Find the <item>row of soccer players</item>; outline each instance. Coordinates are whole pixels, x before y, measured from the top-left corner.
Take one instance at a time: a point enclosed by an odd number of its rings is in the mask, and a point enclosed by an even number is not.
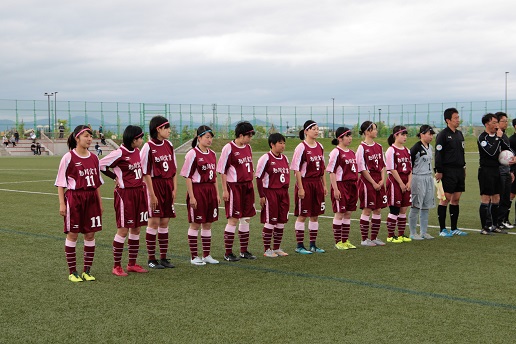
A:
[[[217,164],[215,152],[210,149],[214,135],[212,129],[206,126],[199,127],[180,173],[187,180],[188,238],[193,265],[218,264],[210,253],[212,223],[218,220],[218,207],[221,201],[217,181],[217,172],[221,175],[222,193],[227,221],[224,233],[225,260],[257,259],[248,249],[250,219],[255,215],[253,178],[255,178],[262,211],[264,257],[288,256],[280,247],[290,204],[289,192],[290,170],[294,171],[296,182],[294,195],[295,205],[297,254],[325,253],[323,249],[316,245],[319,215],[324,214],[327,191],[325,171],[330,174],[332,207],[334,212],[333,229],[336,248],[343,250],[357,248],[348,240],[351,214],[356,209],[359,198],[361,211],[360,226],[363,246],[386,245],[378,237],[381,221],[381,209],[390,206],[390,213],[387,220],[388,242],[398,243],[412,241],[405,233],[407,208],[411,205],[412,183],[419,188],[412,195],[414,219],[412,239],[432,238],[426,231],[429,210],[433,205],[431,126],[421,126],[421,141],[409,151],[404,145],[407,135],[406,127],[396,126],[388,140],[390,146],[384,155],[381,145],[374,141],[377,135],[376,125],[368,120],[361,125],[360,135],[364,135],[364,141],[359,145],[356,155],[349,147],[352,140],[352,132],[343,126],[337,129],[332,143],[337,146],[330,154],[327,167],[325,163],[323,147],[317,140],[320,131],[316,122],[308,120],[299,134],[302,142],[297,146],[291,164],[283,153],[286,139],[280,134],[272,134],[269,138],[270,152],[262,156],[254,170],[250,142],[255,130],[249,122],[239,122],[235,129],[235,139],[224,146]],[[113,241],[114,266],[113,275],[126,276],[128,272],[144,273],[148,271],[136,263],[140,239],[140,227],[147,226],[145,233],[149,267],[155,269],[174,268],[167,257],[169,219],[176,216],[174,208],[177,186],[177,162],[172,144],[169,140],[170,125],[167,119],[157,115],[149,123],[150,139],[140,151],[144,133],[140,127],[130,125],[124,130],[122,146],[101,160],[87,151],[92,141],[91,128],[78,125],[68,139],[69,152],[62,157],[55,185],[59,188],[60,214],[64,217],[65,249],[70,281],[77,282],[95,280],[90,271],[95,251],[95,232],[102,230],[101,217],[103,210],[99,187],[103,182],[101,173],[115,180],[114,204],[118,229]],[[76,244],[79,232],[84,234],[84,268],[81,275],[76,270]],[[129,258],[126,272],[121,265],[122,254],[127,236]],[[233,253],[233,243],[238,226],[240,251],[238,256]],[[308,217],[309,249],[304,246],[305,222]],[[421,211],[421,235],[415,232],[419,208]],[[201,230],[202,256],[198,252],[198,237]],[[156,242],[158,246],[160,260],[156,258]],[[413,163],[418,172],[412,176]]]

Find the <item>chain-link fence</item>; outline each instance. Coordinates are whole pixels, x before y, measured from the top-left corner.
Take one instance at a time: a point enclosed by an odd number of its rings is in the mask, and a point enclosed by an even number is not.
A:
[[[422,124],[429,124],[438,128],[444,128],[443,112],[446,108],[453,107],[457,108],[461,116],[463,133],[468,134],[475,134],[474,127],[481,126],[481,118],[484,113],[503,111],[511,114],[516,107],[516,100],[482,101],[389,105],[349,106],[248,106],[241,105],[140,103],[103,102],[56,101],[56,96],[48,96],[47,100],[0,100],[0,132],[10,132],[17,129],[21,136],[26,135],[32,130],[47,132],[49,137],[60,137],[60,128],[66,138],[71,129],[80,124],[90,124],[96,135],[102,130],[106,137],[119,137],[128,124],[139,125],[148,132],[148,121],[155,115],[163,115],[169,119],[172,129],[172,139],[180,144],[193,136],[197,127],[204,124],[212,127],[219,137],[232,137],[235,124],[242,120],[250,121],[255,127],[258,136],[265,136],[272,132],[280,132],[288,136],[295,135],[306,120],[311,119],[317,121],[325,136],[330,135],[333,130],[340,126],[354,127],[366,120],[379,123],[380,135],[385,135],[392,126],[401,124],[414,129]]]

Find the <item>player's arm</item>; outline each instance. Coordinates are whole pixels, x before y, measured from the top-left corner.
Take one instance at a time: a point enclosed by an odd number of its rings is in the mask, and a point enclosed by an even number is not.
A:
[[[338,188],[337,184],[336,175],[334,172],[330,172],[329,174],[330,178],[330,182],[333,189],[333,192],[335,199],[339,199],[341,198],[341,194]]]
[[[322,177],[321,175],[321,180],[323,185],[324,191],[324,195],[325,197],[328,193],[327,184],[325,173],[323,173]]]
[[[59,212],[62,217],[66,216],[66,206],[64,194],[65,190],[65,188],[61,186],[58,186],[59,207]]]
[[[101,211],[101,215],[102,215],[104,210],[103,206],[102,199],[100,192],[100,188],[97,188],[96,191]]]
[[[173,182],[174,188],[172,194],[172,203],[174,203],[176,198],[177,190],[177,173],[176,173],[173,178]]]
[[[296,178],[296,182],[298,187],[298,196],[300,199],[304,199],[305,193],[303,186],[302,177],[301,172],[296,170],[294,172]]]
[[[187,191],[189,196],[189,204],[193,209],[197,209],[197,202],[194,195],[193,188],[193,183],[191,178],[185,178],[186,180]]]
[[[227,175],[225,174],[221,174],[221,181],[223,192],[223,200],[225,201],[229,201],[229,193],[227,183]]]
[[[259,194],[260,200],[260,204],[263,208],[265,206],[266,202],[265,196],[263,183],[263,179],[262,178],[257,176],[256,178],[256,182],[257,188]]]
[[[147,174],[146,173],[143,177],[143,181],[145,182],[148,192],[150,199],[151,210],[155,210],[158,204],[158,201],[153,189],[152,180],[151,176]]]
[[[401,179],[397,170],[393,169],[394,170],[389,170],[391,174],[396,181],[399,185],[403,193],[404,192],[406,191],[406,186]]]

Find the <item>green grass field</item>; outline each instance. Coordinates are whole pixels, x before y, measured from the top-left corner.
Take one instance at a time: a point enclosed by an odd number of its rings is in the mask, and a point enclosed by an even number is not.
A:
[[[177,268],[120,278],[112,275],[112,240],[116,230],[112,198],[113,183],[109,179],[101,189],[104,201],[103,231],[96,236],[97,249],[92,270],[98,281],[73,284],[67,280],[62,219],[58,213],[57,189],[53,186],[60,157],[0,158],[0,228],[1,260],[0,267],[1,329],[0,343],[65,342],[150,343],[292,342],[459,343],[513,343],[516,338],[514,323],[516,315],[515,235],[482,236],[475,230],[479,229],[477,168],[478,154],[467,153],[467,190],[461,201],[460,226],[469,232],[467,237],[438,238],[434,240],[345,251],[333,250],[330,212],[320,219],[319,246],[328,250],[325,254],[302,256],[294,254],[293,216],[287,225],[282,246],[290,257],[270,259],[262,258],[261,229],[258,218],[252,219],[250,250],[259,256],[258,261],[222,262],[224,219],[214,225],[212,254],[221,265],[191,266],[186,232],[188,228],[185,204],[186,185],[180,178],[176,211],[179,216],[170,223],[170,257]],[[360,242],[358,222],[353,220],[350,240],[357,246]],[[429,233],[437,237],[436,210],[431,210]],[[256,161],[268,145],[257,141],[254,148]],[[142,235],[139,264],[146,264],[146,254]],[[299,141],[288,141],[288,157]],[[82,265],[82,245],[78,245],[78,266]],[[386,229],[383,223],[380,236],[385,239]],[[323,142],[328,153],[331,148],[330,142]],[[178,156],[180,166],[185,156]],[[123,265],[128,260],[124,252]]]

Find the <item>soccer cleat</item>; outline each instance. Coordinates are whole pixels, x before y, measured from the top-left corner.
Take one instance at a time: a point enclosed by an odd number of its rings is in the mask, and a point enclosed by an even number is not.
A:
[[[200,266],[206,265],[206,261],[205,263],[199,256],[194,257],[196,258],[191,259],[191,264],[195,265]]]
[[[117,266],[113,267],[112,273],[117,276],[128,276],[128,275],[123,269],[121,266]]]
[[[145,273],[149,272],[141,266],[137,264],[133,264],[135,265],[127,265],[127,272]]]
[[[320,248],[316,246],[310,246],[310,251],[313,253],[323,253],[327,252],[325,250]]]
[[[508,229],[513,229],[514,227],[513,223],[512,225],[508,220],[501,223]]]
[[[387,245],[381,240],[379,239],[375,239],[371,241],[377,245],[375,246],[383,246]]]
[[[390,243],[403,243],[404,240],[401,238],[397,236],[393,236],[391,237],[387,237],[387,242]]]
[[[211,255],[209,255],[207,256],[202,258],[202,259],[205,263],[212,264],[219,264],[219,261],[211,257]]]
[[[498,227],[493,227],[491,230],[492,233],[503,234],[507,234],[509,233],[505,230]]]
[[[81,274],[81,278],[85,281],[95,281],[96,279],[95,277],[91,275],[89,270],[86,271],[85,271]]]
[[[480,232],[481,235],[494,235],[494,233],[489,230],[485,229],[482,229]]]
[[[162,265],[156,260],[149,260],[148,262],[148,266],[153,269],[163,269],[166,268]]]
[[[296,253],[303,254],[312,254],[312,252],[307,250],[304,246],[300,246],[302,247],[297,247],[295,250]]]
[[[163,258],[161,258],[159,263],[164,267],[167,268],[174,268],[176,267],[172,264],[171,264],[169,259]]]
[[[377,246],[376,243],[375,243],[369,239],[365,239],[367,240],[363,240],[361,243],[362,246],[367,246],[372,247]]]
[[[281,248],[278,249],[273,251],[279,256],[284,256],[282,257],[288,256],[288,253],[284,252]]]
[[[465,236],[469,234],[465,232],[458,229],[455,229],[457,230],[453,230],[452,233],[451,231],[452,235],[459,236]]]
[[[271,249],[268,249],[264,252],[263,256],[265,257],[274,258],[279,256]]]
[[[69,275],[69,281],[74,282],[83,282],[83,280],[79,275],[77,272],[73,272],[73,273]]]
[[[402,240],[404,242],[410,242],[413,240],[407,236],[405,234],[398,237],[398,238]]]
[[[410,234],[410,238],[413,240],[425,240],[423,239],[425,238],[420,235],[416,233],[417,234],[411,235]]]
[[[241,259],[232,253],[229,254],[225,254],[224,256],[224,260],[231,262],[235,262],[240,260]]]
[[[254,260],[258,258],[248,251],[244,251],[246,252],[241,252],[240,254],[240,258],[244,259],[253,260]]]
[[[423,239],[425,239],[429,240],[434,239],[434,237],[427,233],[425,233],[421,235]]]
[[[453,234],[449,231],[447,229],[443,229],[439,234],[440,237],[445,237],[450,238],[448,237],[453,237]]]
[[[346,250],[348,249],[347,245],[346,247],[342,241],[340,241],[334,245],[335,248],[339,250]]]
[[[346,247],[348,248],[346,249],[356,249],[356,245],[355,247],[353,244],[352,245],[348,239],[347,241],[342,244]]]

